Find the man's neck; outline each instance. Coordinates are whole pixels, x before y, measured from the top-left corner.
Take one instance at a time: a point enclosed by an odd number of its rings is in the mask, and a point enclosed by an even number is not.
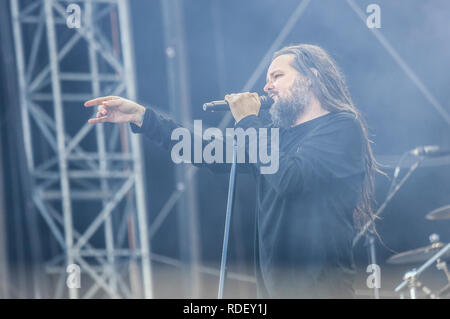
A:
[[[305,110],[295,123],[293,126],[294,126],[307,122],[316,118],[324,115],[330,113],[330,112],[322,108],[321,104],[314,95],[313,97],[312,95],[311,102],[305,109]]]

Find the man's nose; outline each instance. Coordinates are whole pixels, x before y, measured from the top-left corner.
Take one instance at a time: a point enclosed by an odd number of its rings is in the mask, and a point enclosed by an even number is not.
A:
[[[268,82],[264,87],[264,91],[267,93],[269,93],[269,91],[273,90],[273,86],[271,82]]]

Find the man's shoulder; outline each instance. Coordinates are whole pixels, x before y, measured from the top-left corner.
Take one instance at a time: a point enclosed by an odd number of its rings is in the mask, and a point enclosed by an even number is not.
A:
[[[345,121],[349,121],[358,122],[356,114],[349,111],[335,111],[330,113],[330,121],[334,122]]]
[[[332,135],[334,134],[343,135],[341,134],[362,135],[362,130],[361,123],[356,114],[348,111],[338,111],[334,112],[331,112],[327,118],[327,120],[322,122],[317,129],[317,134],[324,134],[328,133]]]

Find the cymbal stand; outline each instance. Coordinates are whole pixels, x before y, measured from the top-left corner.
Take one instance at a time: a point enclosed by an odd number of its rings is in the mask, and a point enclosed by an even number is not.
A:
[[[417,278],[417,271],[418,270],[414,269],[410,271],[409,271],[405,274],[403,279],[408,282],[408,286],[410,295],[410,299],[417,299],[417,289],[419,288],[431,299],[436,299],[438,298],[435,293],[434,295],[431,290],[420,282]],[[402,298],[403,300],[403,296],[402,294]]]
[[[418,167],[422,162],[424,158],[421,157],[412,165],[407,173],[403,177],[399,183],[392,187],[392,191],[389,192],[387,197],[380,207],[378,209],[374,215],[374,219],[369,221],[364,225],[360,231],[355,237],[353,241],[353,248],[361,238],[361,237],[365,235],[369,229],[369,227],[373,224],[375,219],[380,216],[388,204],[403,185],[409,177]]]
[[[437,269],[442,270],[443,270],[446,276],[449,283],[450,283],[450,274],[447,267],[447,263],[444,261],[440,261],[442,260],[438,259],[437,264]]]
[[[416,277],[416,269],[412,269],[414,270],[409,271],[404,275],[403,280],[405,280],[408,284],[409,291],[410,295],[410,299],[416,299],[416,288],[418,287]]]
[[[376,264],[376,258],[375,239],[373,235],[369,230],[369,228],[375,220],[385,209],[387,205],[403,185],[410,176],[419,166],[422,163],[423,159],[421,156],[410,168],[409,170],[397,184],[393,182],[390,189],[387,197],[380,207],[377,210],[373,219],[368,221],[360,231],[354,238],[352,246],[355,247],[359,240],[364,236],[366,237],[366,243],[368,248],[369,262],[371,264]],[[377,288],[376,286],[373,292],[374,299],[378,299],[380,298],[378,286]],[[395,169],[400,171],[400,161]],[[410,152],[403,154],[402,159],[404,158],[405,154],[409,154]]]
[[[420,285],[417,284],[419,275],[426,269],[436,261],[440,259],[441,256],[450,251],[450,242],[420,267],[418,270],[413,269],[413,270],[406,273],[403,279],[403,282],[395,288],[395,292],[399,292],[407,286],[410,290],[410,299],[416,299],[416,288],[422,286],[420,282],[419,283]],[[427,292],[424,290],[425,294]],[[424,287],[427,289],[429,288]]]
[[[437,269],[442,270],[443,270],[447,278],[448,283],[442,288],[438,291],[437,296],[441,297],[442,296],[443,296],[449,292],[450,292],[450,274],[448,270],[447,263],[438,259],[437,266],[436,264]]]
[[[374,235],[368,232],[366,235],[366,244],[368,251],[369,260],[369,264],[372,265],[377,264],[376,257],[375,243],[375,239]],[[380,299],[379,288],[380,287],[376,285],[373,289],[373,298],[376,299]]]

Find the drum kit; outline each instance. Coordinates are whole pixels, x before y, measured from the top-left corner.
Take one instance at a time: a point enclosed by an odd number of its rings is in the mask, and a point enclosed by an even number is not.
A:
[[[432,299],[450,298],[450,273],[447,266],[447,260],[450,260],[450,244],[441,243],[438,235],[432,234],[429,239],[431,243],[429,246],[407,251],[393,255],[387,261],[388,264],[394,264],[398,265],[415,264],[423,263],[421,267],[417,269],[413,269],[405,273],[402,283],[394,290],[399,293],[401,298],[405,298],[405,291],[409,289],[409,298],[416,299],[418,295],[418,291],[422,291],[425,296]],[[420,274],[435,263],[437,269],[444,272],[447,280],[446,284],[436,292],[434,292],[419,281]],[[426,219],[431,220],[450,220],[450,205],[448,205],[434,210],[426,215]]]

